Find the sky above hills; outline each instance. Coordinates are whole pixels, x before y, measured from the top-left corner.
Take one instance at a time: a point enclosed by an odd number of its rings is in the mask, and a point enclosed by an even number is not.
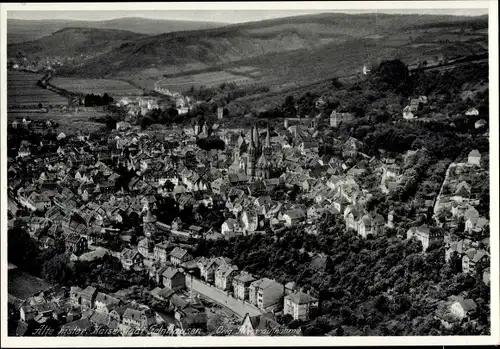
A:
[[[208,21],[228,23],[239,23],[269,19],[292,16],[330,12],[355,13],[363,13],[372,12],[398,14],[424,14],[445,15],[476,16],[488,14],[488,9],[483,8],[481,9],[459,9],[449,8],[447,9],[410,9],[378,10],[372,9],[364,11],[356,10],[330,10],[326,9],[310,10],[195,10],[159,10],[151,11],[147,10],[141,11],[31,11],[8,11],[8,18],[14,19],[37,20],[47,20],[51,19],[68,20],[84,20],[93,21],[108,20],[127,17],[140,17],[154,19],[194,21]]]

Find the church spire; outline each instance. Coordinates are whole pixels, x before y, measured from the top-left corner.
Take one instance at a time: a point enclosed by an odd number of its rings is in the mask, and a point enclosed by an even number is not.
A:
[[[257,124],[255,124],[253,130],[253,139],[255,143],[255,147],[258,148],[259,148],[259,134]]]
[[[250,132],[250,136],[249,149],[251,149],[255,148],[254,137],[253,127],[252,130]]]
[[[265,147],[270,147],[270,135],[269,122],[267,126],[266,140]]]

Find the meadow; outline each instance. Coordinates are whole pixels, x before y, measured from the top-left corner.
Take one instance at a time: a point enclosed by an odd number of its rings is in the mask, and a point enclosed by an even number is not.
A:
[[[43,107],[61,105],[66,106],[68,103],[68,99],[52,91],[40,87],[36,85],[37,81],[43,77],[43,75],[39,74],[15,71],[9,71],[7,75],[7,103],[9,108],[23,108],[37,106],[41,103]]]
[[[106,114],[102,111],[91,108],[82,108],[76,114],[75,111],[69,112],[64,112],[52,110],[46,113],[20,112],[8,112],[8,122],[11,122],[15,119],[19,120],[25,117],[29,118],[32,120],[45,121],[49,120],[58,123],[57,131],[58,133],[62,132],[68,135],[73,135],[78,133],[78,131],[86,133],[90,133],[95,132],[103,128],[105,124],[96,120],[104,120]]]
[[[87,94],[101,94],[107,93],[112,96],[137,95],[142,95],[143,91],[140,89],[135,87],[126,81],[111,79],[86,79],[80,78],[56,77],[49,82],[53,85],[68,91],[73,92]]]

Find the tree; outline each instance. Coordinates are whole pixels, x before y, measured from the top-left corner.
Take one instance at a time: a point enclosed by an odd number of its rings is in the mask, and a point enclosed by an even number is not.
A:
[[[15,227],[8,230],[7,258],[9,262],[15,264],[18,268],[32,273],[38,275],[40,271],[40,265],[36,263],[39,256],[39,251],[35,242],[27,232],[19,227]]]
[[[62,284],[66,284],[72,277],[72,269],[68,266],[67,261],[67,256],[64,254],[59,254],[46,261],[43,265],[42,276],[43,274],[44,278],[52,282]]]
[[[342,88],[343,86],[344,85],[340,82],[339,78],[333,78],[331,82],[331,88],[338,89]]]
[[[285,99],[285,100],[282,106],[282,110],[284,114],[285,117],[292,118],[296,116],[295,101],[292,95],[288,95]]]
[[[382,61],[379,66],[375,71],[373,75],[374,79],[378,82],[379,87],[386,90],[392,90],[396,92],[401,94],[406,95],[410,92],[409,80],[408,79],[409,75],[408,68],[401,60],[397,59],[393,60],[387,61]]]
[[[196,141],[197,146],[201,149],[207,151],[209,151],[213,149],[220,150],[224,150],[225,148],[225,142],[221,139],[217,137],[213,136],[208,136],[210,137],[202,138],[198,138]]]

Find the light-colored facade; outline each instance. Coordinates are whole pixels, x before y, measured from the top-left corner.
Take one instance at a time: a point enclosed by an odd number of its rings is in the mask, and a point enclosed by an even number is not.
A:
[[[284,294],[284,286],[281,284],[273,280],[266,278],[265,278],[252,282],[249,288],[249,301],[256,306],[261,309],[266,309],[270,307],[275,306],[282,303]]]
[[[286,296],[284,300],[284,315],[288,314],[292,316],[295,320],[307,321],[316,314],[318,307],[318,300],[308,294],[299,291],[299,292],[291,294]]]

